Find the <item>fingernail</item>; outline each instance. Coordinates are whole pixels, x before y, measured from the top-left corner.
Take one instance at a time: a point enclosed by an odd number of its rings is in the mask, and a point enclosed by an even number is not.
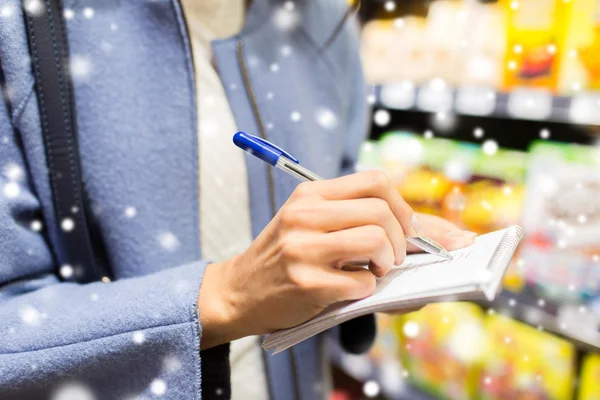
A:
[[[458,230],[460,231],[452,231],[448,233],[447,232],[447,236],[451,237],[454,239],[474,239],[477,235],[477,233],[475,232],[463,230]]]
[[[412,224],[413,228],[417,234],[419,234],[418,233],[422,227],[422,225],[416,213],[413,213],[412,220]]]

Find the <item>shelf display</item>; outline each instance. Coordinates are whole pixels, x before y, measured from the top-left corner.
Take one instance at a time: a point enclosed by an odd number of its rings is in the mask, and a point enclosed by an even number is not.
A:
[[[469,400],[478,398],[478,382],[484,354],[488,352],[484,328],[484,314],[479,307],[466,303],[446,303],[427,306],[422,310],[397,319],[396,328],[398,339],[402,346],[400,356],[407,371],[409,380],[425,391],[443,399]]]
[[[596,400],[600,398],[600,355],[596,354],[589,354],[584,359],[582,363],[581,374],[579,389],[579,394],[577,398],[579,400]]]
[[[376,84],[390,84],[405,81],[421,86],[434,79],[441,79],[452,87],[471,88],[481,87],[496,91],[505,92],[528,88],[556,95],[571,96],[588,91],[600,90],[600,63],[597,56],[600,46],[600,0],[499,0],[494,2],[469,0],[438,0],[430,3],[424,15],[411,13],[410,9],[396,12],[394,19],[375,19],[366,21],[363,31],[361,51],[368,80]]]
[[[486,320],[485,325],[486,337],[489,341],[488,349],[479,381],[479,399],[484,400],[501,400],[505,399],[526,400],[569,400],[573,398],[573,384],[575,376],[575,350],[573,345],[548,333],[538,331],[534,328],[500,315],[489,315]]]
[[[418,398],[446,399],[591,400],[600,398],[600,147],[593,147],[600,129],[600,0],[379,0],[362,4],[372,18],[363,20],[361,52],[366,76],[375,88],[368,100],[374,104],[372,134],[361,150],[359,169],[381,169],[387,171],[402,197],[417,211],[439,215],[468,230],[482,233],[519,223],[526,235],[506,274],[503,293],[492,302],[432,304],[415,313],[398,317],[378,316],[378,338],[370,354],[361,359],[369,365],[368,380],[379,383],[385,399],[414,399],[407,388],[415,388]]]
[[[587,147],[554,143],[537,142],[532,147],[529,154],[527,192],[522,222],[527,236],[521,247],[521,258],[523,265],[523,272],[530,284],[540,290],[544,297],[562,301],[578,301],[592,298],[600,295],[600,202],[589,200],[600,198],[600,150]]]
[[[595,190],[599,185],[600,150],[588,146],[570,145],[543,140],[533,143],[527,151],[504,150],[492,141],[484,141],[481,145],[416,134],[404,130],[388,132],[377,141],[366,142],[362,147],[359,165],[360,169],[382,169],[388,171],[398,190],[415,210],[444,216],[464,228],[482,233],[509,224],[520,223],[527,228],[525,242],[506,275],[504,283],[506,290],[493,304],[450,303],[430,305],[417,312],[391,320],[387,316],[379,327],[379,339],[367,360],[379,370],[388,372],[377,374],[387,393],[393,393],[394,384],[404,386],[406,381],[437,399],[572,399],[575,394],[572,383],[576,376],[576,351],[593,349],[600,352],[600,315],[595,304],[600,304],[600,296],[591,289],[598,280],[593,275],[599,268],[596,225],[598,202],[585,200],[599,197]],[[586,268],[580,267],[572,249],[559,243],[561,232],[583,248],[574,247],[586,261]],[[553,193],[539,193],[550,188]]]

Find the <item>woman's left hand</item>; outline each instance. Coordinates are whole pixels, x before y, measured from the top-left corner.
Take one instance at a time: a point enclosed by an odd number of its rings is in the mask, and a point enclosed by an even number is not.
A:
[[[458,226],[447,220],[433,215],[416,213],[416,219],[413,220],[413,225],[419,234],[431,238],[448,250],[455,250],[472,245],[477,234],[473,232],[461,230]],[[403,315],[420,310],[422,307],[386,312],[389,315]],[[423,251],[408,243],[407,251],[413,253]]]

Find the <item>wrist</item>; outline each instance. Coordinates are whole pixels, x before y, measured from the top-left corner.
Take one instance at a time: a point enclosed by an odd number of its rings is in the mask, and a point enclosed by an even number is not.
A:
[[[229,291],[226,283],[229,269],[233,260],[229,260],[225,262],[208,264],[206,267],[199,294],[198,301],[198,306],[200,321],[202,327],[201,348],[203,350],[237,339],[243,336],[239,327],[239,319],[236,315],[234,304],[229,300]]]

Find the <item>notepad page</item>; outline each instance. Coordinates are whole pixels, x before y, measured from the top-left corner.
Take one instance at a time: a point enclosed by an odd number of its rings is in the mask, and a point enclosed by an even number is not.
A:
[[[264,349],[276,349],[276,353],[344,321],[366,313],[381,311],[385,309],[399,309],[404,305],[410,306],[435,301],[449,301],[456,295],[460,300],[484,295],[482,289],[498,287],[505,269],[521,237],[521,230],[518,226],[507,229],[480,236],[473,245],[467,248],[452,252],[453,260],[443,260],[435,256],[424,254],[408,256],[404,264],[395,268],[378,281],[375,293],[371,296],[362,300],[338,303],[329,307],[316,317],[296,327],[276,332],[268,337],[263,343]],[[508,247],[499,254],[494,254],[502,247]],[[490,271],[490,265],[499,264],[494,267],[495,271]],[[509,239],[504,235],[511,231]]]
[[[315,323],[324,319],[333,318],[338,314],[342,314],[381,304],[406,299],[411,299],[429,297],[436,292],[445,292],[449,289],[458,288],[468,285],[477,285],[488,279],[490,275],[488,266],[495,251],[507,230],[501,230],[477,237],[474,244],[468,247],[451,252],[454,260],[444,260],[437,256],[428,254],[421,254],[409,255],[401,266],[394,267],[387,275],[379,279],[374,294],[362,300],[339,303],[327,308],[323,313],[311,321]]]

